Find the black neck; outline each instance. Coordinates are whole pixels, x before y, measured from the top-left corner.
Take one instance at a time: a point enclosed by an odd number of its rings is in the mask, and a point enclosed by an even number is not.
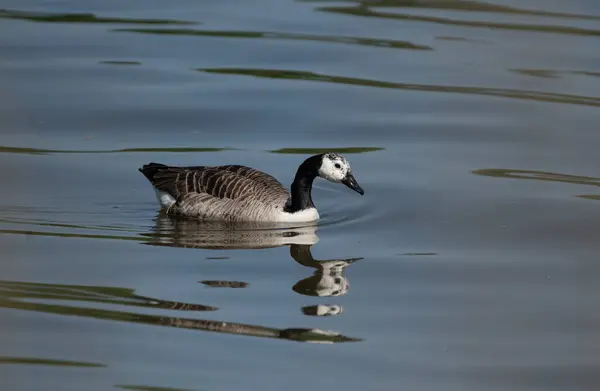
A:
[[[299,167],[294,180],[291,186],[291,202],[287,205],[285,210],[290,213],[294,213],[303,210],[313,208],[315,207],[311,197],[312,186],[313,182],[317,175],[318,169],[321,163],[321,155],[315,155],[304,161]]]

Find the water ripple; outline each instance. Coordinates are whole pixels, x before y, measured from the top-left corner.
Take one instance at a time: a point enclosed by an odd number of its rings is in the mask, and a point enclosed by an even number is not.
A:
[[[32,283],[16,281],[0,281],[0,297],[6,296],[11,298],[65,300],[84,302],[92,302],[105,304],[124,305],[143,308],[152,308],[182,311],[217,311],[217,307],[205,305],[162,300],[151,297],[142,296],[135,294],[133,289],[115,287],[66,285],[56,284]]]
[[[318,154],[322,153],[333,152],[343,154],[353,154],[369,152],[380,151],[386,149],[381,147],[340,147],[336,148],[335,147],[331,148],[283,148],[269,151],[270,153],[287,154]]]
[[[160,25],[192,25],[199,24],[196,22],[166,19],[141,19],[131,18],[109,17],[99,17],[90,13],[53,13],[0,9],[0,18],[22,20],[34,22],[67,23],[83,23],[106,24],[137,24]]]
[[[142,65],[142,63],[138,61],[132,61],[112,60],[105,60],[103,61],[99,61],[100,64],[111,65]]]
[[[31,299],[89,301],[101,303],[108,303],[105,299],[97,296],[98,290],[119,296],[140,298],[131,294],[132,290],[123,288],[78,286],[4,281],[0,281],[0,308],[14,309],[66,316],[71,316],[168,327],[267,338],[273,338],[300,342],[323,343],[356,342],[362,340],[355,338],[347,337],[336,332],[307,328],[293,328],[281,329],[256,325],[209,320],[173,317],[75,306],[68,306],[51,303],[41,303],[27,301]],[[136,305],[136,304],[118,302],[113,304],[121,304]],[[165,301],[151,299],[160,303]],[[166,309],[188,309],[186,308],[171,308]],[[54,291],[64,293],[58,295]]]
[[[0,146],[0,153],[7,153],[37,155],[70,154],[102,154],[125,153],[167,153],[216,152],[242,150],[238,148],[210,148],[188,147],[150,148],[130,148],[110,150],[69,150],[47,149],[24,147]],[[354,154],[378,151],[386,149],[382,147],[331,147],[329,148],[283,148],[265,151],[269,153],[288,154],[315,154],[329,152],[333,152],[349,154]]]
[[[182,29],[130,29],[123,28],[111,30],[117,32],[130,32],[146,34],[189,36],[232,38],[257,39],[261,38],[268,39],[292,40],[350,44],[400,49],[427,50],[434,50],[430,46],[414,44],[407,41],[378,39],[359,37],[348,37],[306,34],[299,34],[272,32],[248,31],[232,31],[210,30]]]
[[[118,388],[125,390],[140,391],[192,391],[190,390],[182,389],[178,388],[164,387],[151,386],[139,385],[126,385],[118,384],[113,387]]]
[[[546,78],[558,78],[563,76],[561,75],[574,75],[594,77],[600,77],[600,72],[584,71],[555,70],[549,69],[537,69],[517,68],[509,69],[510,72],[518,73],[524,75],[535,77]]]
[[[235,150],[231,148],[208,148],[186,147],[153,148],[131,148],[108,150],[68,150],[46,149],[23,147],[0,146],[0,153],[32,154],[36,155],[51,154],[98,154],[121,153],[160,152],[172,152],[176,153],[187,152],[219,152],[229,150]]]
[[[393,82],[329,75],[303,71],[270,69],[234,68],[201,68],[196,71],[211,73],[250,76],[264,78],[298,80],[311,81],[369,87],[433,92],[471,94],[489,96],[536,101],[593,106],[600,106],[600,98],[558,93],[483,87],[451,86],[431,85]]]
[[[71,361],[65,360],[49,359],[30,357],[14,357],[0,356],[0,364],[20,364],[33,365],[56,366],[69,367],[102,368],[107,366],[104,364],[93,363],[78,361]]]
[[[338,1],[332,0],[297,0],[301,2],[312,3],[320,3],[324,2],[331,3],[339,2],[344,3],[356,3],[362,7],[399,8],[436,9],[441,10],[494,13],[526,15],[535,16],[563,18],[590,20],[600,20],[600,16],[546,11],[520,8],[471,0],[378,0],[362,1],[342,0]]]
[[[366,17],[372,17],[401,20],[425,22],[466,27],[491,28],[521,31],[525,31],[579,35],[583,35],[596,36],[600,35],[600,30],[565,26],[551,25],[500,23],[485,21],[459,20],[449,18],[419,15],[375,11],[368,7],[320,7],[315,10],[324,12]]]
[[[473,174],[477,175],[500,178],[533,180],[538,181],[556,182],[600,187],[600,178],[586,176],[582,176],[550,172],[529,170],[493,168],[491,169],[480,169],[472,171]],[[600,195],[576,195],[580,198],[595,200],[600,200]]]

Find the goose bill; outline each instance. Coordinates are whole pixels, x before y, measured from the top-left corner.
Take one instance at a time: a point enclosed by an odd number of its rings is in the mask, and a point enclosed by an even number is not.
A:
[[[362,195],[364,195],[364,191],[361,187],[357,182],[352,173],[348,173],[346,177],[340,182],[342,183],[351,189],[357,192]]]

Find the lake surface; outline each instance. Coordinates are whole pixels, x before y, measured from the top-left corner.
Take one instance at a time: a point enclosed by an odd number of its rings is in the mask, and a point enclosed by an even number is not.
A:
[[[451,0],[309,1],[49,1],[3,0],[0,17],[0,385],[3,390],[301,390],[310,389],[446,391],[594,390],[600,385],[600,202],[600,5],[597,1],[499,0],[488,2]],[[317,226],[282,230],[234,230],[161,216],[152,188],[137,169],[150,161],[176,165],[246,164],[270,173],[289,186],[300,161],[323,150],[339,151],[349,159],[365,196],[319,179],[312,195],[323,218]]]

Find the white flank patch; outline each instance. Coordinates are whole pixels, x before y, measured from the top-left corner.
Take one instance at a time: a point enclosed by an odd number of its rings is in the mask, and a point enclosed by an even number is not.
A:
[[[163,191],[154,188],[157,197],[160,204],[163,208],[168,208],[172,206],[176,201],[171,195]]]
[[[319,220],[319,214],[316,208],[310,208],[293,213],[283,212],[279,215],[278,221],[283,222],[310,222]]]

